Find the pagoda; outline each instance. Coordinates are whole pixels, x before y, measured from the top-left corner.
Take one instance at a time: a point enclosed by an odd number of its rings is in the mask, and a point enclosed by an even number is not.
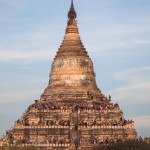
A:
[[[77,15],[72,0],[70,9],[68,13],[68,20],[64,38],[53,61],[51,68],[48,85],[42,94],[39,100],[35,100],[35,102],[29,106],[27,110],[23,113],[22,117],[15,122],[14,126],[11,130],[7,131],[6,136],[2,141],[10,145],[14,145],[25,146],[32,145],[36,147],[40,150],[88,150],[86,149],[92,150],[95,145],[110,144],[122,140],[137,140],[137,133],[134,127],[134,122],[131,120],[126,120],[118,104],[113,104],[111,101],[111,96],[107,97],[103,94],[97,86],[95,78],[96,77],[92,61],[82,43],[79,33],[76,19]]]

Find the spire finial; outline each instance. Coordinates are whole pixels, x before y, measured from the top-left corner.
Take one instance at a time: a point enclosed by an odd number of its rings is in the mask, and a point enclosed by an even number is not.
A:
[[[69,9],[74,9],[74,5],[73,0],[71,0],[71,8]]]
[[[73,7],[73,0],[71,0],[71,7]]]
[[[72,19],[77,17],[74,7],[74,5],[73,0],[71,0],[71,6],[68,14],[68,18]]]

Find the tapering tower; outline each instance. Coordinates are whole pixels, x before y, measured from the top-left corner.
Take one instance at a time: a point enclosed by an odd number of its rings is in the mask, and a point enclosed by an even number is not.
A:
[[[21,146],[34,145],[40,150],[88,150],[86,149],[92,150],[95,145],[110,144],[119,140],[134,140],[138,137],[132,120],[126,120],[118,104],[113,104],[111,101],[111,96],[107,97],[102,94],[96,84],[95,78],[95,74],[92,61],[88,55],[87,52],[82,43],[79,34],[76,19],[77,15],[74,8],[73,1],[72,0],[70,9],[68,13],[68,21],[64,39],[53,61],[51,69],[49,82],[47,87],[41,96],[40,99],[35,101],[35,103],[30,105],[27,110],[23,113],[22,117],[15,122],[13,129],[7,131],[6,137],[4,139],[4,143]]]
[[[93,68],[93,64],[87,53],[87,52],[83,45],[79,35],[76,19],[77,15],[74,8],[73,2],[72,0],[70,11],[69,9],[68,16],[68,21],[66,30],[63,42],[62,43],[53,62],[50,74],[50,78],[48,86],[42,95],[42,100],[48,100],[50,96],[55,95],[55,96],[59,94],[65,94],[67,97],[67,93],[75,95],[75,94],[79,94],[79,92],[81,92],[87,94],[88,92],[92,93],[96,93],[94,95],[97,97],[101,98],[103,97],[100,91],[97,87],[95,79],[95,73]]]

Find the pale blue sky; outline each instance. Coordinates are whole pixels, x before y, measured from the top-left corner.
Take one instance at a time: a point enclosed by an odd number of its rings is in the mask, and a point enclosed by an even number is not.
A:
[[[118,102],[125,115],[125,118],[134,120],[139,135],[146,136],[150,136],[150,0],[85,0],[74,0],[76,10],[78,15],[77,19],[80,35],[83,43],[93,61],[96,74],[97,83],[102,92],[106,95],[111,95],[114,103]],[[70,5],[70,0],[0,0],[0,136],[13,125],[14,121],[20,117],[29,104],[33,103],[35,99],[38,99],[46,87],[48,82],[51,63],[63,39],[67,21],[67,15]]]

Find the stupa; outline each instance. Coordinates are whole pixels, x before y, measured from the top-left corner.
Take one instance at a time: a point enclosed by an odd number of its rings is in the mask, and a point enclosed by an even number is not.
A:
[[[95,145],[103,144],[107,144],[121,140],[133,140],[137,139],[137,134],[132,120],[126,120],[118,104],[113,104],[111,101],[111,95],[107,98],[96,85],[95,74],[93,64],[85,48],[84,47],[80,38],[76,20],[77,15],[74,7],[73,0],[72,0],[70,9],[68,13],[68,23],[63,41],[58,50],[51,67],[49,82],[41,97],[28,107],[27,111],[23,113],[22,117],[16,121],[14,127],[8,131],[4,140],[6,144],[12,145],[17,144],[20,146],[33,145],[42,150],[88,150],[86,149],[92,150]]]

